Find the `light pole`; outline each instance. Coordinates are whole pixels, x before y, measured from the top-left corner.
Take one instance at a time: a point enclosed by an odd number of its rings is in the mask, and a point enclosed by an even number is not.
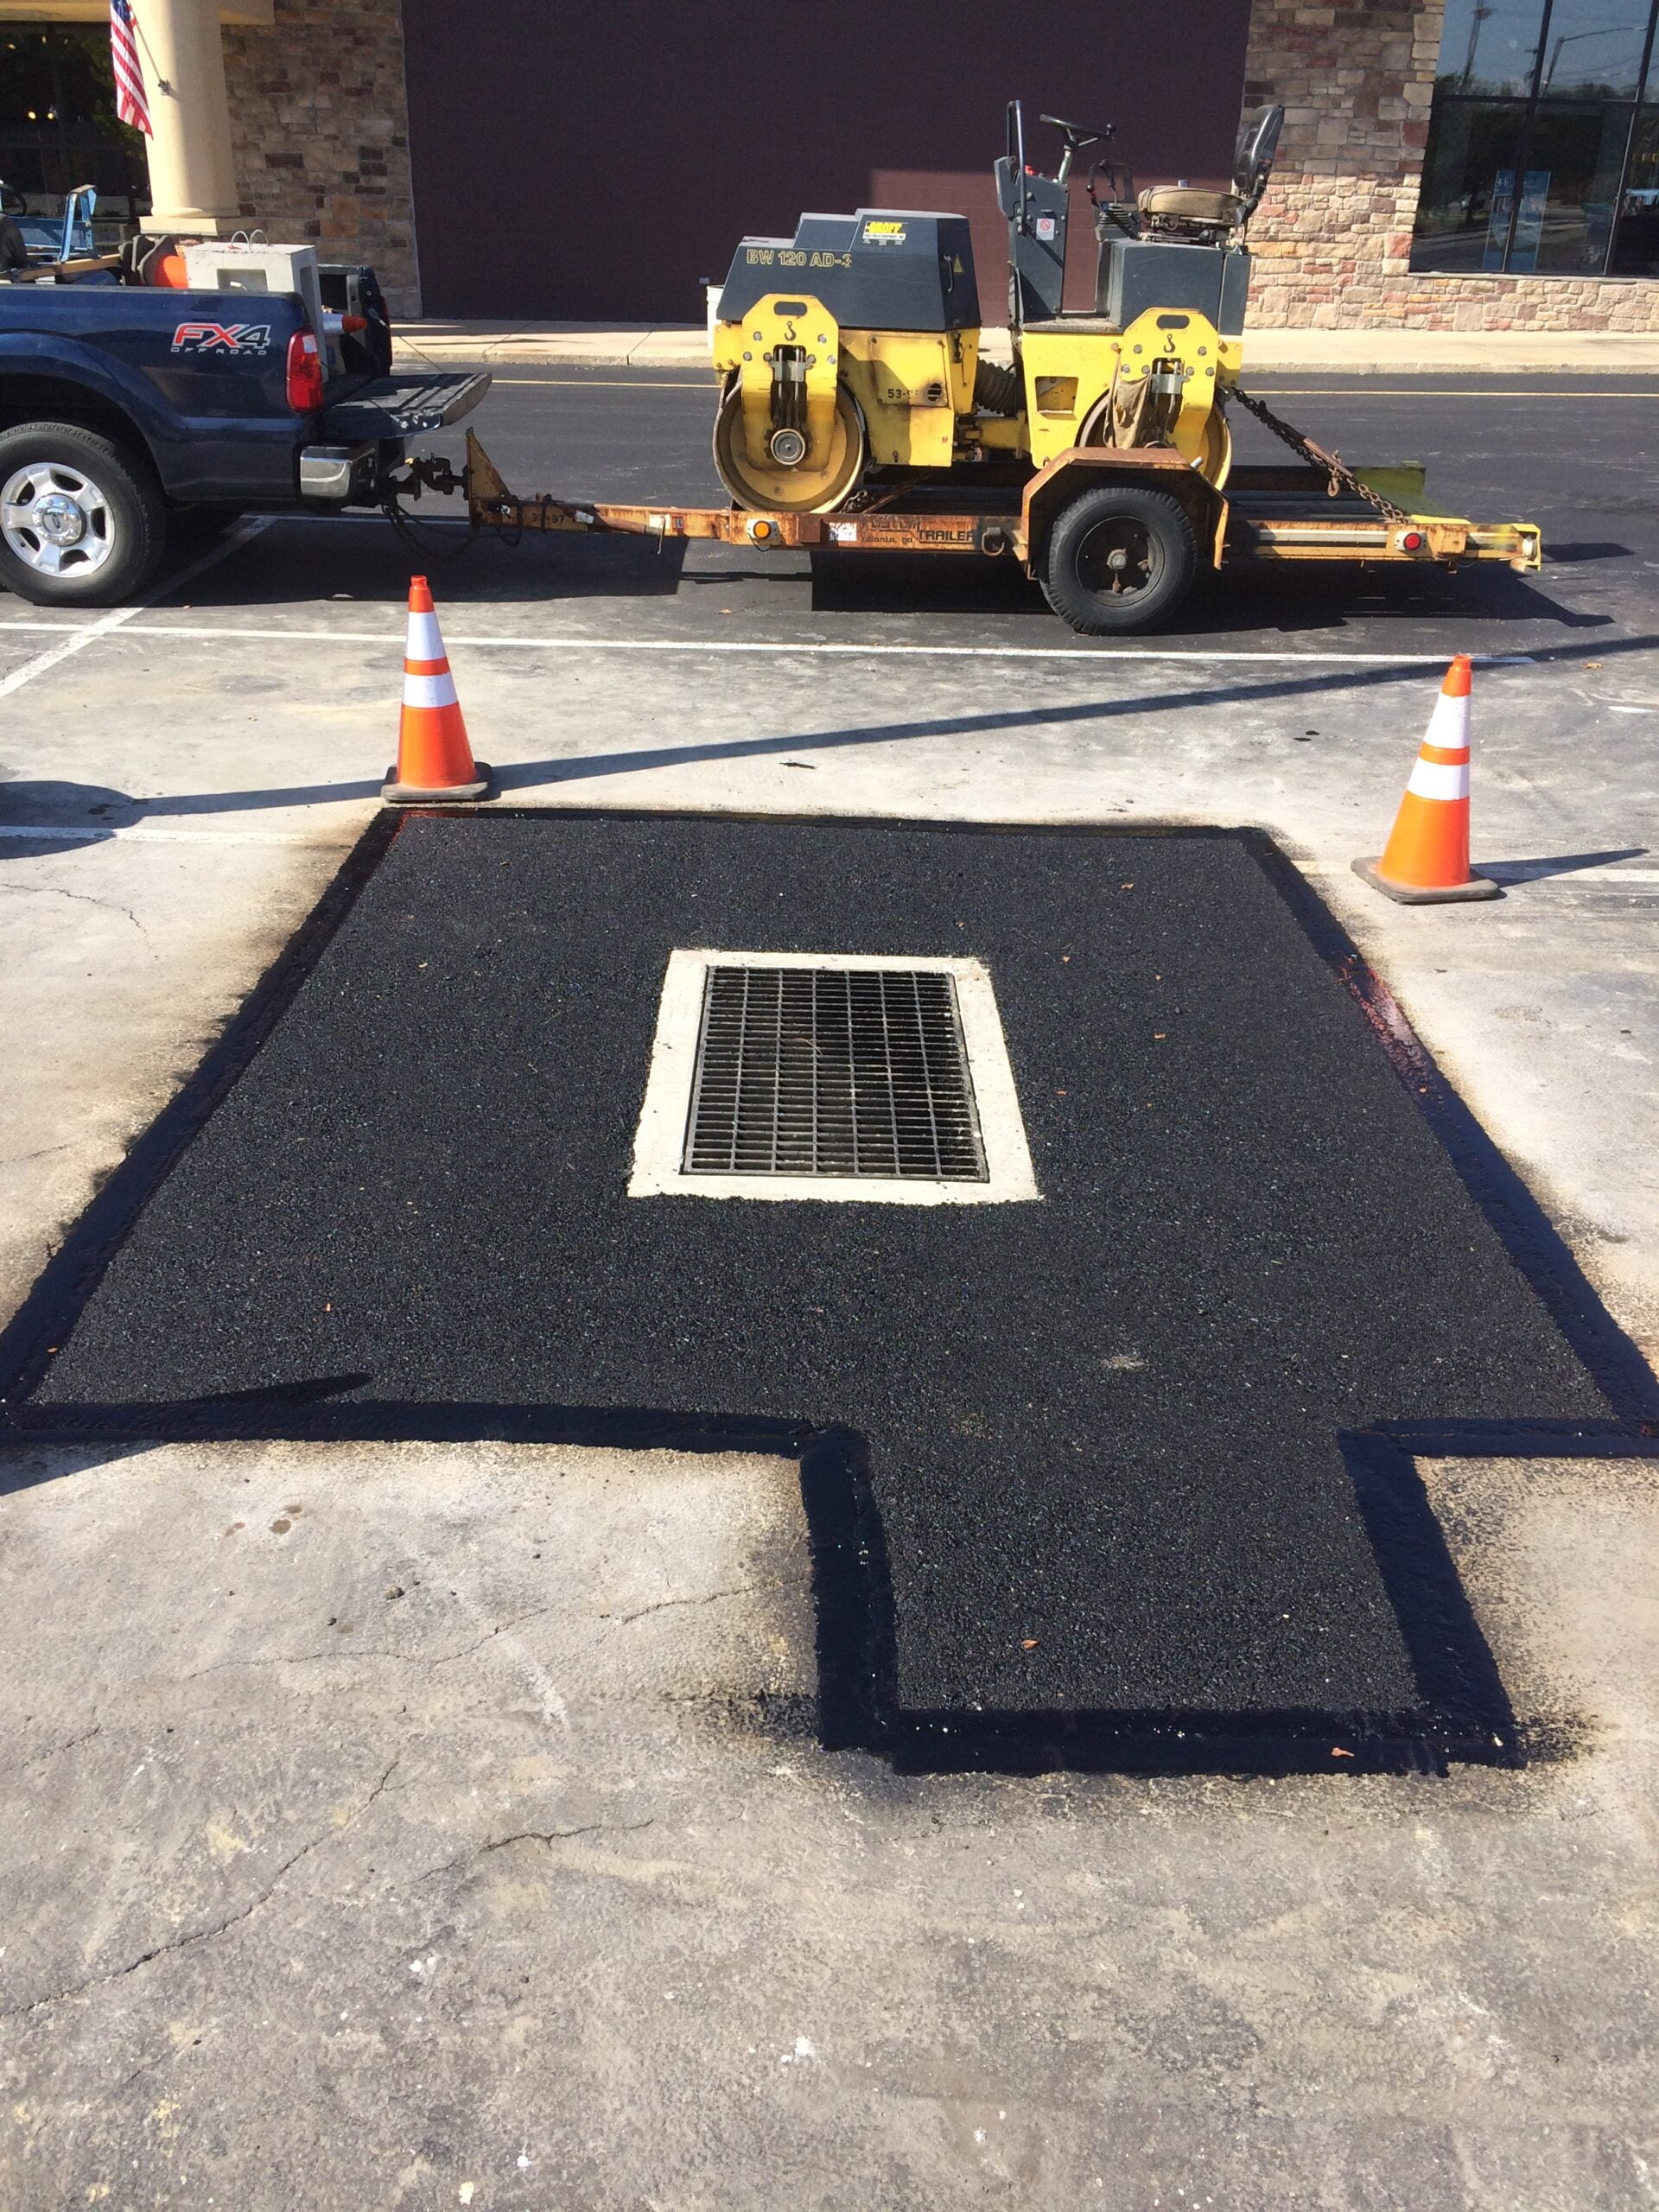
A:
[[[1491,0],[1491,4],[1477,4],[1472,7],[1468,46],[1460,79],[1460,89],[1467,93],[1471,80],[1477,48],[1481,29],[1485,22],[1495,11],[1495,0]]]
[[[1549,92],[1554,73],[1565,45],[1585,39],[1618,35],[1625,29],[1626,26],[1616,24],[1559,35],[1554,42],[1548,64],[1540,89],[1541,96]]]

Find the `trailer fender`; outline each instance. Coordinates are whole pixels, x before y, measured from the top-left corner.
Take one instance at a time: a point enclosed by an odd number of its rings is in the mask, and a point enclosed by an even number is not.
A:
[[[1029,574],[1036,574],[1047,534],[1060,510],[1082,491],[1113,480],[1153,486],[1178,499],[1185,507],[1212,567],[1221,566],[1229,511],[1227,499],[1190,463],[1169,448],[1071,448],[1054,457],[1028,480],[1023,493],[1020,518],[1014,537],[1014,550]]]

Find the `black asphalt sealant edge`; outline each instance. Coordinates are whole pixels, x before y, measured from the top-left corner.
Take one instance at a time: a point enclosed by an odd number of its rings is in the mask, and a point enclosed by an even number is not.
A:
[[[241,1004],[198,1068],[103,1184],[0,1337],[0,1452],[35,1445],[236,1440],[521,1442],[652,1449],[771,1452],[798,1459],[811,1554],[817,1643],[819,1737],[825,1750],[868,1749],[906,1772],[1088,1770],[1156,1773],[1446,1772],[1449,1760],[1517,1766],[1526,1758],[1521,1732],[1417,1471],[1414,1455],[1659,1458],[1659,1382],[1597,1296],[1536,1200],[1440,1069],[1382,980],[1268,833],[1250,826],[988,823],[664,810],[671,818],[814,823],[840,819],[923,832],[1224,837],[1247,846],[1325,962],[1357,1002],[1393,1066],[1510,1257],[1617,1412],[1610,1422],[1400,1424],[1340,1438],[1360,1509],[1425,1700],[1410,1713],[978,1713],[969,1719],[897,1709],[891,1595],[880,1520],[869,1483],[866,1440],[852,1431],[711,1414],[692,1416],[637,1408],[327,1402],[365,1378],[346,1375],[298,1390],[236,1394],[178,1403],[36,1408],[27,1402],[153,1193],[281,1019],[401,829],[404,816],[377,815],[307,918]],[[624,809],[423,808],[473,820],[633,819]]]
[[[25,1397],[39,1385],[52,1352],[64,1341],[149,1200],[219,1102],[243,1074],[345,919],[401,825],[401,817],[385,811],[374,817],[307,917],[226,1022],[197,1067],[97,1191],[0,1337],[0,1437],[12,1401]]]
[[[1608,1314],[1567,1243],[1542,1211],[1536,1198],[1440,1068],[1392,994],[1293,862],[1263,831],[1246,831],[1242,837],[1320,956],[1358,1005],[1395,1070],[1509,1254],[1620,1417],[1643,1434],[1659,1436],[1659,1383],[1637,1346]]]

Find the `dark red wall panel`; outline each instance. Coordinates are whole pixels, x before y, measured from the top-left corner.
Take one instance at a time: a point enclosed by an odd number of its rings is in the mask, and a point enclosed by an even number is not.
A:
[[[898,203],[961,211],[974,219],[984,320],[1005,321],[1005,251],[989,181],[1009,96],[1026,100],[1030,150],[1051,170],[1058,140],[1033,120],[1042,109],[1119,126],[1115,149],[1141,182],[1181,176],[1220,183],[1230,166],[1241,99],[1249,0],[404,0],[420,272],[429,315],[653,322],[701,320],[700,276],[721,276],[743,233],[790,233],[799,211]],[[1092,249],[1083,223],[1074,225],[1074,296]]]

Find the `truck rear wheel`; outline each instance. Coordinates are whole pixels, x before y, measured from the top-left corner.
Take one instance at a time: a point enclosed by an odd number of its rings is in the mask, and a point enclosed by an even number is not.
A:
[[[95,432],[68,423],[36,423],[0,433],[0,583],[32,604],[89,606],[118,604],[139,590],[155,571],[165,547],[166,516],[161,492],[146,464]]]
[[[1050,607],[1078,632],[1092,635],[1125,634],[1151,629],[1175,612],[1192,588],[1198,569],[1198,542],[1191,520],[1179,501],[1166,493],[1139,485],[1112,483],[1085,491],[1063,508],[1050,531],[1040,560],[1040,585]]]

